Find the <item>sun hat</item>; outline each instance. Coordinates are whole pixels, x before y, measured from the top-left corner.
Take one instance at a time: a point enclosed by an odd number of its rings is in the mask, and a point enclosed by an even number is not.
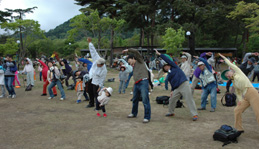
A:
[[[229,70],[228,69],[224,71],[221,73],[221,78],[224,80],[229,80],[225,75]]]
[[[199,61],[197,65],[200,66],[200,65],[204,65],[205,64],[201,61]]]
[[[105,60],[103,58],[99,58],[97,61],[97,64],[105,64]]]
[[[184,55],[182,55],[181,58],[186,58],[186,59],[188,58]]]
[[[113,89],[110,87],[109,86],[106,90],[108,91],[110,95],[112,95]]]

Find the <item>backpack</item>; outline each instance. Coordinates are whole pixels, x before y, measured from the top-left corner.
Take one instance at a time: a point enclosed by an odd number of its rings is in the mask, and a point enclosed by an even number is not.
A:
[[[224,125],[223,125],[219,128],[221,129],[216,130],[213,135],[214,142],[215,141],[220,141],[224,143],[222,146],[222,147],[233,142],[234,143],[238,143],[237,139],[240,135],[236,129],[231,127],[232,126]]]
[[[221,102],[223,106],[232,107],[232,106],[236,106],[236,95],[233,93],[228,93],[228,92],[221,98]],[[223,103],[223,99],[225,96],[225,104]]]
[[[166,105],[169,104],[169,98],[171,97],[167,96],[160,96],[156,97],[156,100],[157,104],[162,104]]]
[[[15,65],[12,67],[10,67],[10,71],[13,73],[15,73],[17,70],[17,66]]]
[[[176,104],[176,108],[180,108],[184,107],[183,103],[182,103],[179,99]]]
[[[115,80],[115,78],[112,78],[108,79],[108,82],[114,82]]]

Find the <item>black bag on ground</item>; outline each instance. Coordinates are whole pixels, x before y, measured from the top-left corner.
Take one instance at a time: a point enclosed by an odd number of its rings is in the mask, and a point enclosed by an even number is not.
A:
[[[228,144],[233,143],[238,143],[237,139],[240,135],[236,129],[231,127],[232,126],[224,125],[223,125],[219,128],[221,129],[216,130],[214,133],[213,137],[214,141],[220,141],[224,143],[222,146],[222,147]]]
[[[112,78],[108,79],[108,82],[114,82],[115,80],[115,78]]]
[[[221,102],[223,106],[232,107],[232,106],[236,106],[236,95],[234,93],[230,93],[228,92],[221,98]],[[223,102],[224,96],[225,98],[225,105]]]
[[[32,89],[32,85],[30,84],[26,87],[25,91],[31,91]]]
[[[183,103],[182,103],[179,99],[176,104],[176,108],[180,108],[184,107]]]
[[[67,89],[68,90],[74,90],[75,88],[75,84],[72,84],[68,86]]]
[[[162,104],[166,105],[169,104],[169,98],[171,97],[167,96],[160,96],[156,97],[156,100],[157,104]]]

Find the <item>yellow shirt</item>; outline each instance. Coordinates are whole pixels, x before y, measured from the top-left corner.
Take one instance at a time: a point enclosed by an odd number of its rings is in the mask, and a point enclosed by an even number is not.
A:
[[[247,90],[249,87],[253,87],[253,86],[250,81],[247,77],[241,70],[241,69],[237,67],[237,66],[233,64],[226,58],[224,58],[225,62],[236,72],[233,75],[233,81],[232,79],[233,85],[235,88],[235,90],[237,95],[237,99],[241,101],[242,99],[242,95],[245,95],[247,91]]]

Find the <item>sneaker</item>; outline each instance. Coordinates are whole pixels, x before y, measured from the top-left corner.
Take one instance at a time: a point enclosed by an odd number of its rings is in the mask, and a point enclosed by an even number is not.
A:
[[[150,95],[152,93],[149,92],[148,94]]]
[[[49,100],[53,99],[55,97],[48,97]]]
[[[215,112],[215,109],[213,108],[209,111],[211,112]]]
[[[61,101],[65,100],[63,99],[65,98],[60,98]]]
[[[8,95],[7,98],[12,98],[12,95]]]
[[[2,95],[1,94],[0,98],[4,98],[6,96]]]
[[[196,121],[198,118],[198,116],[196,115],[194,116],[193,117],[193,121]]]
[[[146,119],[145,120],[144,118],[143,123],[149,123],[150,120]]]
[[[57,94],[54,94],[54,96],[57,96]]]
[[[104,112],[103,117],[107,117],[107,114],[105,113]]]
[[[47,94],[41,94],[41,96],[47,96]]]
[[[16,95],[15,94],[11,96],[12,99],[16,98]]]
[[[99,117],[101,116],[100,113],[95,114]]]
[[[94,107],[94,105],[90,105],[90,104],[86,106],[86,108],[90,108]]]
[[[76,102],[78,105],[81,101],[82,100],[77,100]]]
[[[165,115],[167,117],[171,117],[176,115],[174,114],[169,113]]]
[[[126,117],[131,118],[135,118],[137,116],[132,115],[134,114],[130,114]]]
[[[198,110],[206,110],[206,108],[198,108]]]
[[[130,92],[131,95],[133,95],[133,92]]]

